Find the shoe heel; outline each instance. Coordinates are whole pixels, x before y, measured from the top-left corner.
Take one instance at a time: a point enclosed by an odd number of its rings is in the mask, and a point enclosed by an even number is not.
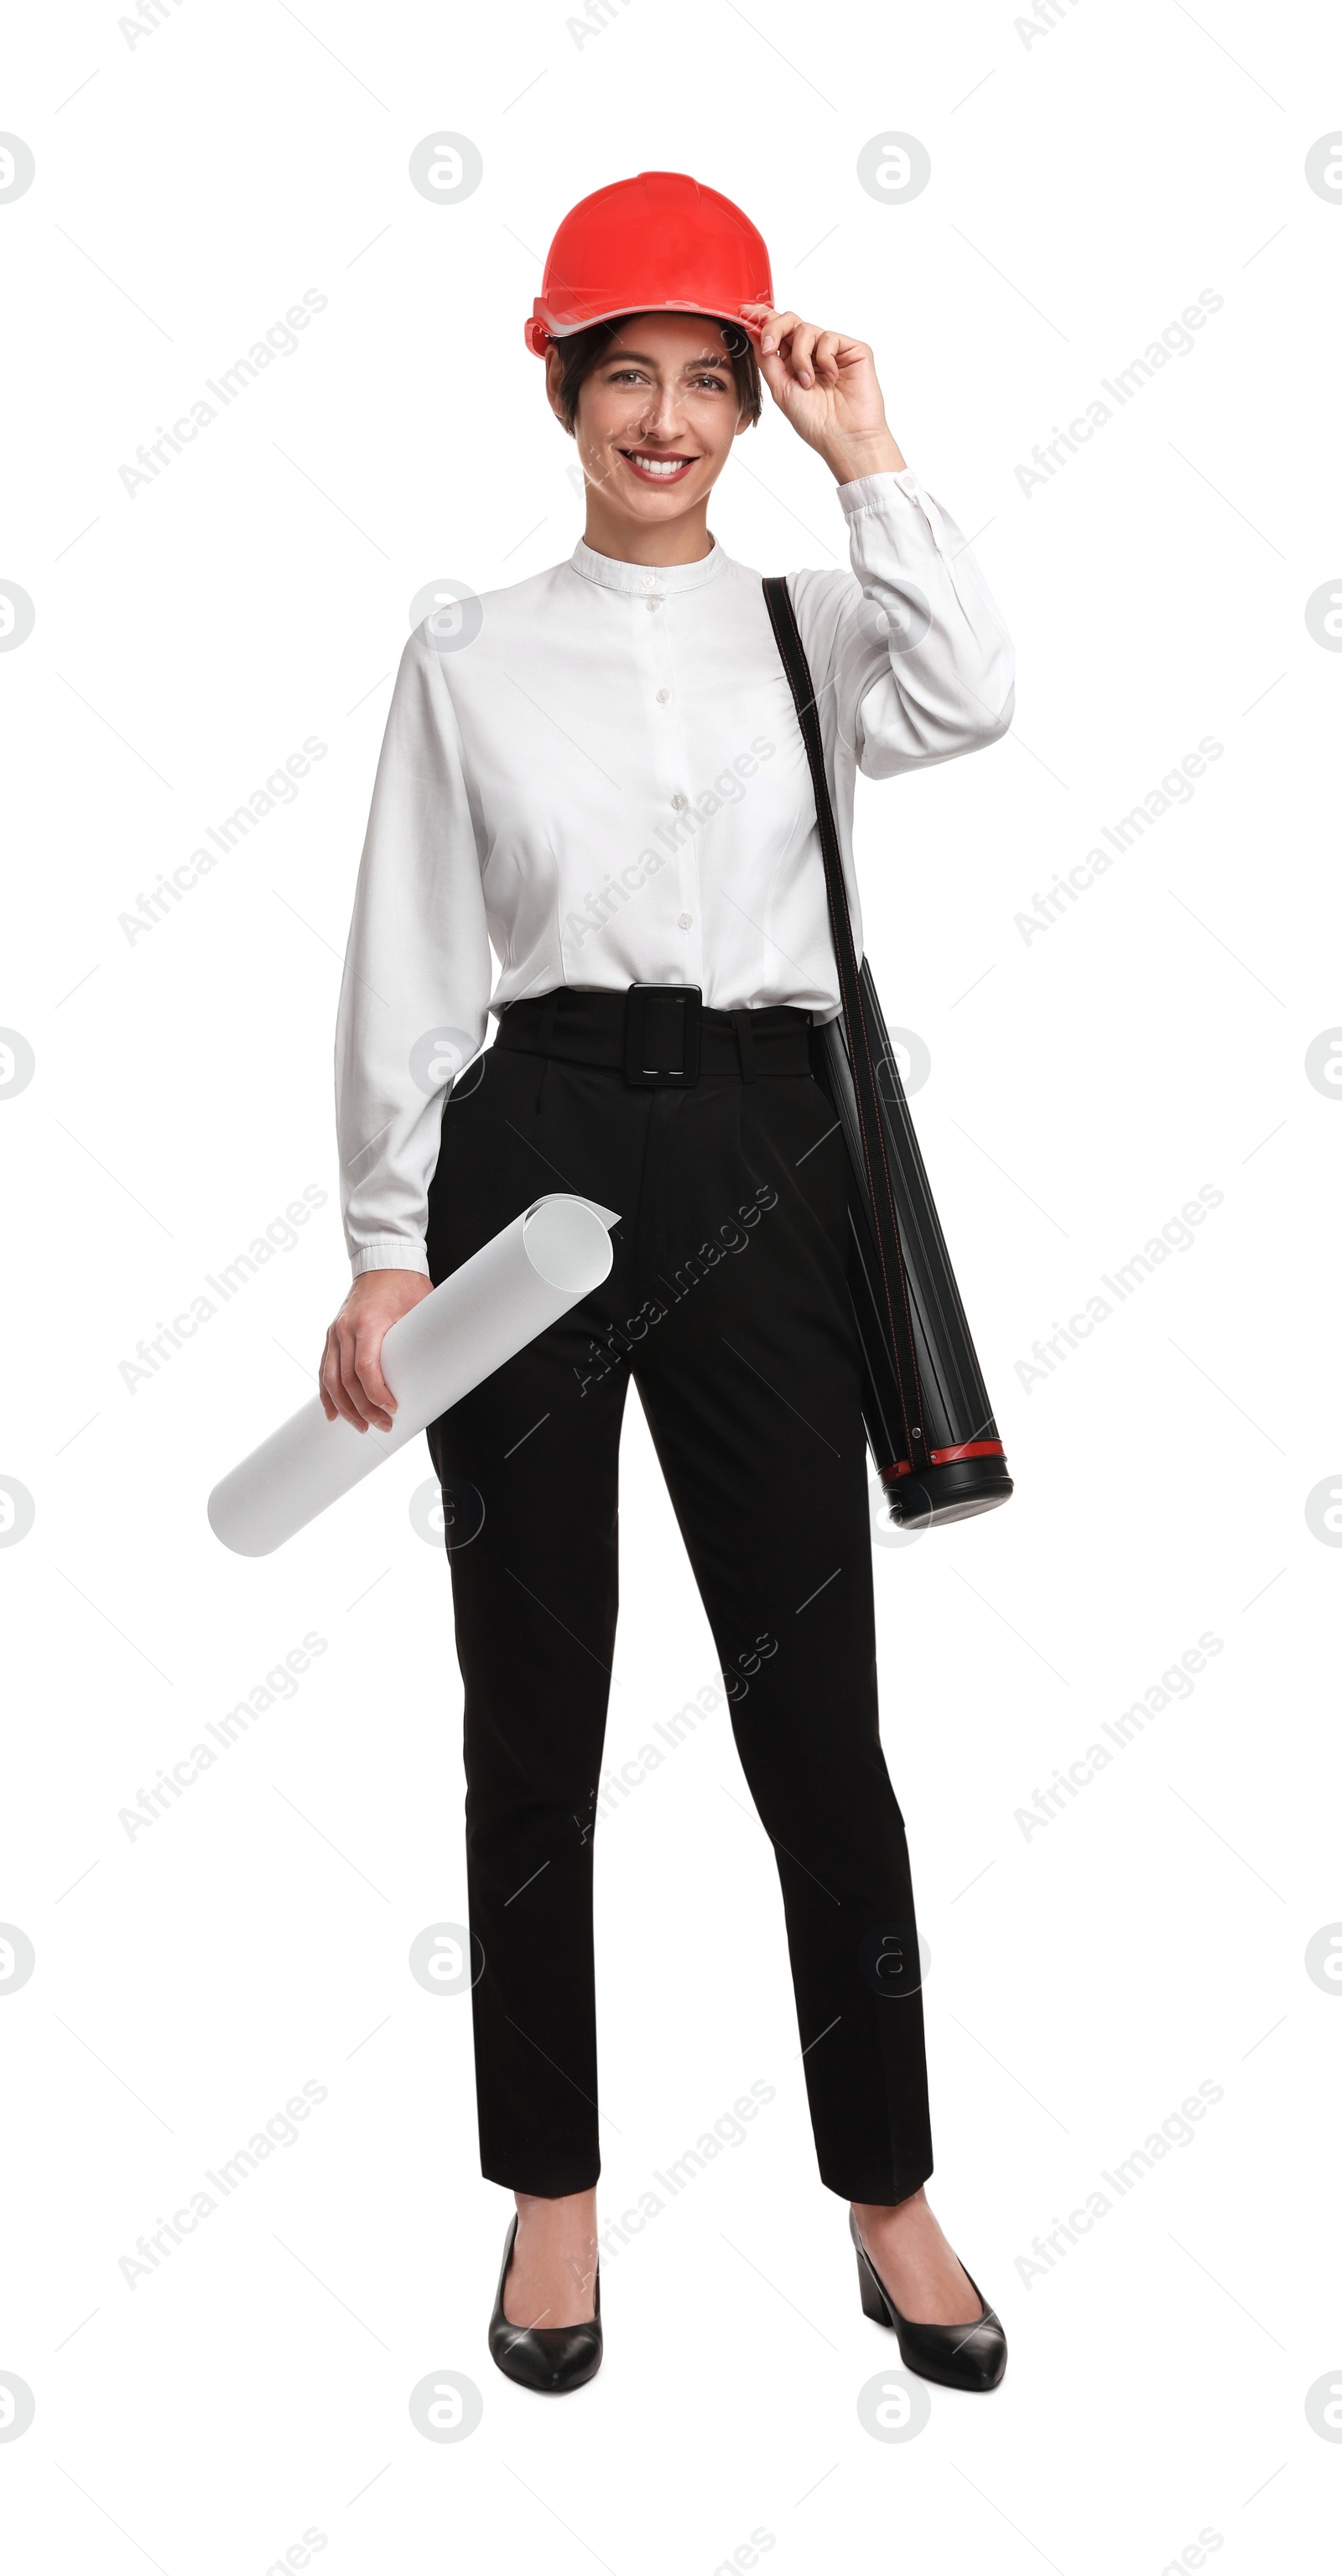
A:
[[[857,2268],[862,2309],[867,2319],[889,2327],[892,2322],[884,2296],[860,2252],[857,2257]]]

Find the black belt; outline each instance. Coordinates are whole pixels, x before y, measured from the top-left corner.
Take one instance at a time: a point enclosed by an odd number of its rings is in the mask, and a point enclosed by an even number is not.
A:
[[[636,982],[622,992],[560,987],[539,998],[512,1002],[503,1009],[496,1044],[506,1049],[623,1071],[626,1082],[642,1087],[690,1087],[703,1076],[797,1076],[811,1073],[809,1010],[785,1005],[724,1010],[703,1007],[700,987]]]

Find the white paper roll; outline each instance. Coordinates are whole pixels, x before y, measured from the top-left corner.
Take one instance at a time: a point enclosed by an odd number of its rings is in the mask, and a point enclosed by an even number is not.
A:
[[[315,1396],[216,1485],[209,1498],[208,1519],[218,1539],[236,1553],[256,1557],[272,1552],[580,1301],[608,1276],[613,1258],[608,1230],[617,1213],[569,1194],[545,1194],[388,1329],[382,1348],[383,1373],[398,1403],[392,1431],[357,1431],[345,1420],[327,1421],[319,1396]]]

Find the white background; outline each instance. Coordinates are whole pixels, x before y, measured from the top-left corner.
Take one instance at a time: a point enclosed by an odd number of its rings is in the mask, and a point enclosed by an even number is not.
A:
[[[1341,574],[1333,327],[1342,208],[1307,185],[1304,159],[1342,103],[1324,12],[1062,0],[1047,31],[986,0],[949,11],[632,0],[591,24],[535,0],[502,11],[184,0],[132,45],[113,0],[15,20],[0,121],[32,148],[36,179],[0,216],[6,276],[6,527],[0,573],[35,602],[33,634],[0,660],[6,741],[7,965],[0,1018],[34,1049],[35,1077],[1,1107],[9,1236],[3,1472],[34,1497],[33,1529],[0,1555],[9,1640],[2,1915],[35,1945],[34,1974],[5,1998],[7,2285],[0,2357],[37,2409],[0,2458],[15,2570],[239,2576],[308,2563],[331,2569],[722,2570],[866,2565],[1128,2576],[1207,2561],[1227,2573],[1316,2564],[1342,2455],[1306,2423],[1305,2392],[1342,2365],[1334,2234],[1338,1999],[1305,1974],[1306,1942],[1338,1917],[1332,1552],[1304,1509],[1342,1462],[1332,1367],[1338,1102],[1306,1079],[1305,1049],[1339,1018],[1335,783],[1327,762],[1342,661],[1306,630],[1305,601]],[[297,1402],[344,1282],[329,1078],[334,1001],[373,769],[411,598],[442,576],[484,591],[566,555],[580,527],[571,461],[521,337],[552,228],[579,194],[643,167],[684,168],[745,204],[770,243],[779,298],[869,338],[907,459],[970,536],[1019,649],[1017,728],[987,755],[860,794],[857,835],[867,939],[888,1010],[932,1051],[915,1113],[1018,1489],[1008,1510],[877,1555],[885,1746],[909,1830],[925,1938],[938,2214],[1008,2327],[1009,2375],[990,2399],[934,2391],[927,2428],[896,2446],[863,2429],[857,2394],[897,2357],[858,2308],[844,2207],[816,2181],[773,1861],[719,1715],[602,1825],[598,1878],[606,2223],[761,2077],[777,2091],[763,2115],[603,2268],[607,2363],[589,2389],[553,2407],[501,2379],[484,2342],[509,2200],[477,2174],[468,2004],[416,1985],[406,1955],[418,1931],[464,1917],[459,1702],[446,1564],[408,1517],[430,1465],[417,1446],[268,1562],[226,1556],[203,1514],[214,1478]],[[607,1750],[618,1766],[714,1672],[713,1648],[636,1406],[623,1455],[623,1613]],[[842,520],[823,468],[772,414],[728,468],[711,521],[730,552],[766,571],[843,560]],[[118,1815],[310,1630],[328,1642],[297,1690],[134,1840]],[[297,795],[133,944],[118,919],[311,734],[328,747]],[[300,341],[132,499],[117,473],[310,286],[329,299]],[[1207,734],[1223,755],[1129,854],[1028,945],[1014,919]],[[132,1393],[118,1365],[311,1183],[327,1197],[299,1237]],[[118,2266],[308,2079],[328,2092],[297,2135],[132,2289]],[[1206,1630],[1223,1651],[1071,1805],[1027,1837],[1016,1815]],[[1207,287],[1224,306],[1093,439],[1027,497],[1015,472]],[[1027,1387],[1016,1366],[1206,1183],[1224,1202],[1091,1336]],[[1205,2080],[1224,2097],[1083,2239],[1026,2276],[1020,2259]],[[442,127],[476,142],[485,176],[467,201],[431,205],[407,179],[413,146]],[[922,140],[933,175],[915,202],[877,202],[857,181],[860,148],[888,130]],[[415,2430],[409,2391],[443,2369],[476,2382],[484,2418],[456,2445]]]

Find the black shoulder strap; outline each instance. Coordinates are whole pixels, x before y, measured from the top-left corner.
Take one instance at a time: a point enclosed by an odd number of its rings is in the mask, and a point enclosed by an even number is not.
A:
[[[916,1471],[930,1465],[930,1447],[924,1435],[922,1402],[906,1276],[871,1047],[839,843],[828,782],[814,688],[785,577],[764,578],[765,599],[778,648],[791,687],[812,778],[847,1047],[855,1094],[869,1208],[880,1271],[888,1337],[896,1366],[909,1460]]]

